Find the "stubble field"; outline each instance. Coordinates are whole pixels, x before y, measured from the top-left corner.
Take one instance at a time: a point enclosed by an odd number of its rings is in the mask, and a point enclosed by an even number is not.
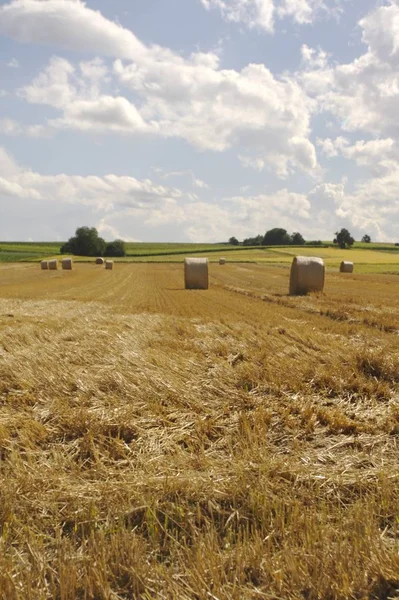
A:
[[[298,598],[310,599],[399,598],[399,303],[399,280],[396,275],[364,274],[345,275],[328,271],[325,293],[296,298],[287,296],[289,269],[265,264],[210,264],[210,290],[184,291],[182,264],[117,264],[112,272],[91,264],[80,264],[72,271],[41,272],[37,264],[0,264],[0,529],[0,598],[5,599],[113,600],[135,598],[219,600]]]

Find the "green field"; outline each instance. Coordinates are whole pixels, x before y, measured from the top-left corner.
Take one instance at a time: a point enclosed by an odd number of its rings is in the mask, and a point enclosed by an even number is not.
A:
[[[211,262],[217,262],[220,256],[226,256],[227,262],[248,263],[257,263],[287,267],[291,264],[293,256],[297,255],[318,256],[324,259],[327,270],[336,270],[342,260],[349,260],[355,262],[355,273],[386,273],[399,274],[399,248],[393,244],[372,244],[356,243],[352,249],[340,250],[327,241],[318,247],[305,246],[297,247],[290,246],[256,247],[233,246],[226,244],[162,243],[131,243],[126,244],[127,254],[126,258],[117,258],[118,262],[182,262],[186,256],[195,254],[199,257],[208,257]],[[0,242],[0,262],[34,262],[53,257],[61,258],[60,252],[61,242],[40,243],[26,242]],[[94,260],[89,257],[75,257],[75,262],[85,262]]]

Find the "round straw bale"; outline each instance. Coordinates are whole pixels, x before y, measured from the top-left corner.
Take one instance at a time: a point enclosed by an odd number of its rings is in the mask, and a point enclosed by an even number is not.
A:
[[[289,291],[290,295],[302,295],[314,291],[322,291],[324,287],[325,271],[324,261],[320,258],[314,257],[297,256],[293,260],[291,268]]]
[[[185,289],[208,289],[209,285],[208,272],[208,258],[185,258],[184,267]]]
[[[42,260],[41,263],[41,269],[44,270],[48,270],[49,266],[48,265],[48,261],[46,260]]]
[[[224,257],[220,257],[219,260],[219,265],[224,265],[226,263],[226,259]]]
[[[114,261],[108,260],[106,260],[105,263],[105,269],[108,270],[112,270],[114,266]]]
[[[62,269],[65,270],[72,270],[72,265],[73,263],[71,258],[63,258],[62,261]]]
[[[53,260],[48,261],[48,268],[51,270],[57,270],[58,268],[58,260],[56,259],[51,259]]]
[[[104,263],[104,259],[101,257],[97,257],[95,261],[95,264],[98,265],[103,265]]]
[[[353,273],[354,267],[354,266],[353,262],[347,261],[342,261],[340,265],[340,272],[345,273]]]

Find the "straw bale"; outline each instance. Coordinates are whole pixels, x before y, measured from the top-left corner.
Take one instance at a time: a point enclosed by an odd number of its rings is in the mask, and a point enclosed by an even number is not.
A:
[[[219,265],[224,265],[226,263],[226,259],[224,257],[220,257],[219,260]]]
[[[57,270],[58,268],[58,260],[56,259],[51,259],[53,260],[48,261],[48,268],[51,270]]]
[[[291,268],[289,291],[290,295],[300,295],[315,291],[322,291],[324,287],[325,273],[325,268],[323,260],[320,258],[314,257],[296,256],[293,260]]]
[[[104,263],[104,259],[101,257],[97,257],[95,263],[97,265],[103,265]]]
[[[108,270],[112,270],[114,266],[114,261],[108,260],[106,260],[105,263],[105,269]]]
[[[354,269],[354,265],[353,262],[347,261],[342,261],[340,265],[340,272],[345,273],[352,273]]]
[[[44,270],[48,270],[49,266],[49,264],[47,260],[42,260],[41,263],[41,269]]]
[[[62,261],[62,269],[65,270],[72,270],[72,266],[73,262],[71,258],[63,258]]]
[[[185,258],[184,265],[185,289],[208,289],[209,285],[208,270],[208,258]]]

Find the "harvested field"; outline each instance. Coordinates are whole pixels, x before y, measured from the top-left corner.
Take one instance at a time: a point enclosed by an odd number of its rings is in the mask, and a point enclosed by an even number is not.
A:
[[[324,294],[288,297],[289,268],[228,263],[222,268],[210,263],[210,290],[184,290],[183,264],[118,264],[112,274],[91,264],[78,264],[72,272],[41,271],[36,264],[0,264],[0,448],[2,485],[0,489],[0,598],[7,600],[88,599],[103,600],[164,598],[208,600],[390,598],[399,597],[399,334],[399,277],[391,275],[327,273]]]

